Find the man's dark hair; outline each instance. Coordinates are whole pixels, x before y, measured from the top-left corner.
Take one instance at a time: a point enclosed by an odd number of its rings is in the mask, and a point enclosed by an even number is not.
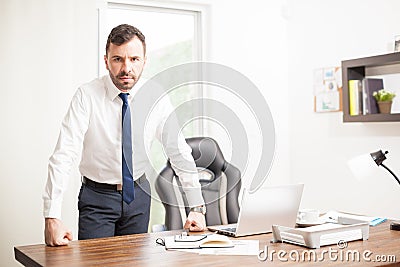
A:
[[[146,48],[145,37],[140,30],[133,26],[126,24],[122,24],[113,28],[108,37],[106,45],[106,55],[108,55],[108,51],[110,44],[111,43],[118,46],[124,44],[124,43],[129,41],[135,37],[136,35],[141,42],[142,42],[144,50],[144,54],[146,54]]]

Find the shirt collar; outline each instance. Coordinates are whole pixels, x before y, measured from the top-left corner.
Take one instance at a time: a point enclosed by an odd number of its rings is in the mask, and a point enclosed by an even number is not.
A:
[[[105,83],[106,87],[107,95],[110,99],[112,101],[114,101],[115,98],[118,97],[121,92],[114,84],[111,79],[110,75],[109,74],[102,77]],[[134,97],[134,96],[142,86],[144,82],[144,80],[145,79],[141,78],[140,79],[129,92],[129,94],[128,98],[131,99]]]

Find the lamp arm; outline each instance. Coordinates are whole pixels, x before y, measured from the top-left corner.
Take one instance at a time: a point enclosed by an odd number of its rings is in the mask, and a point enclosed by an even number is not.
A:
[[[390,172],[397,181],[400,185],[400,181],[396,175],[387,167],[382,163],[380,165],[384,167],[386,170]]]

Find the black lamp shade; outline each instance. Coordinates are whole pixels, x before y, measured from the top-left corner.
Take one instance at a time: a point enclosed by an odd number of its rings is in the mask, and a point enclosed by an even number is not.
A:
[[[382,150],[379,150],[379,151],[371,153],[370,154],[373,159],[378,166],[381,166],[383,162],[386,158],[385,154],[389,153],[387,152],[389,151],[385,151],[383,154]]]

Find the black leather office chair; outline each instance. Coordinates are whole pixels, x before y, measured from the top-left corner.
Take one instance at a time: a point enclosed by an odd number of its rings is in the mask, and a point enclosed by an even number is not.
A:
[[[215,225],[231,223],[236,223],[238,218],[239,208],[238,196],[241,188],[241,175],[240,170],[225,160],[221,151],[218,145],[214,139],[206,137],[193,137],[185,140],[192,149],[192,154],[199,172],[199,178],[202,188],[202,194],[207,207],[206,220],[207,225]],[[190,209],[186,198],[178,178],[175,174],[168,160],[166,167],[160,173],[156,179],[155,184],[155,188],[165,208],[165,230],[169,230],[182,229],[186,217],[182,217],[188,214]],[[184,206],[184,212],[182,212],[182,203],[180,208],[178,199],[182,199]]]

